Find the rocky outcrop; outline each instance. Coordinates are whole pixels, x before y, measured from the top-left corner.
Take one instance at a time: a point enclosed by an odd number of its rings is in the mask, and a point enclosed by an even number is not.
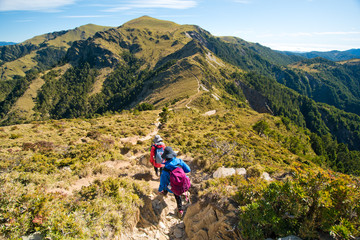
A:
[[[246,169],[244,168],[230,168],[220,167],[213,173],[213,177],[216,178],[226,177],[229,176],[237,174],[238,175],[246,175]]]
[[[185,231],[189,239],[195,240],[206,239],[240,239],[240,237],[236,227],[238,219],[236,213],[236,207],[232,204],[228,202],[221,208],[214,205],[210,203],[200,202],[200,201],[190,206],[189,206],[184,217]]]

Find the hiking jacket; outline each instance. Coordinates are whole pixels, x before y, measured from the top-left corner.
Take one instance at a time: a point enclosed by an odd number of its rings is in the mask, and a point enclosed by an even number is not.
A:
[[[191,170],[189,166],[181,159],[175,157],[170,160],[165,162],[164,170],[165,169],[166,169],[170,171],[174,170],[178,165],[183,168],[183,169],[185,173],[189,173]],[[172,191],[168,188],[170,183],[170,172],[166,171],[163,170],[160,177],[160,183],[158,191],[161,192],[165,190],[172,193]]]
[[[150,158],[150,162],[154,167],[159,168],[163,167],[165,165],[163,164],[156,163],[155,154],[155,148],[161,148],[165,149],[165,147],[166,147],[164,143],[160,142],[160,143],[152,145],[151,147]],[[164,161],[165,163],[165,160]]]

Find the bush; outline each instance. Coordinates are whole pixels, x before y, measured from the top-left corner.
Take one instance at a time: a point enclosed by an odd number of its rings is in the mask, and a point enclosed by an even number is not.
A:
[[[142,103],[138,105],[134,108],[139,111],[153,110],[155,109],[154,105],[147,103]]]
[[[140,185],[128,179],[110,178],[104,181],[97,180],[91,185],[83,188],[73,196],[64,197],[64,195],[58,194],[48,193],[41,187],[33,185],[28,182],[24,185],[18,181],[19,177],[4,174],[0,176],[0,186],[2,190],[0,193],[0,236],[7,239],[19,239],[23,236],[36,232],[40,232],[44,239],[97,239],[100,237],[106,239],[119,239],[122,231],[130,226],[130,222],[135,222],[136,213],[143,204],[141,197],[146,192]]]
[[[250,177],[259,178],[262,174],[264,170],[262,166],[258,164],[256,165],[250,166],[247,170],[247,177]]]
[[[96,140],[100,138],[101,137],[101,133],[95,130],[91,130],[93,131],[88,132],[86,136],[90,138],[91,139]]]
[[[244,188],[240,189],[238,196],[238,201],[241,205],[239,227],[241,234],[244,239],[264,239],[268,237],[294,235],[296,235],[304,239],[314,239],[318,237],[318,230],[332,234],[337,239],[352,239],[352,236],[360,236],[360,192],[359,183],[353,181],[348,177],[341,176],[337,177],[328,173],[308,173],[306,174],[297,174],[292,181],[287,179],[285,182],[272,182],[261,191],[256,194],[243,194]],[[251,191],[257,187],[255,184],[246,189],[247,192]]]
[[[260,135],[265,134],[269,131],[269,127],[268,123],[264,120],[261,120],[259,121],[252,127],[254,131],[255,131]]]

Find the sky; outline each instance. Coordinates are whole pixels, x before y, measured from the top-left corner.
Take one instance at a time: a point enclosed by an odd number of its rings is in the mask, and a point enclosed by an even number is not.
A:
[[[152,0],[36,0],[0,0],[0,41],[15,42],[19,43],[35,36],[51,32],[72,29],[90,23],[105,26],[117,27],[133,19],[146,15],[159,19],[168,20],[181,24],[190,24],[197,25],[217,36],[235,36],[250,42],[255,42],[276,50],[303,51],[317,51],[346,50],[360,47],[360,0]]]

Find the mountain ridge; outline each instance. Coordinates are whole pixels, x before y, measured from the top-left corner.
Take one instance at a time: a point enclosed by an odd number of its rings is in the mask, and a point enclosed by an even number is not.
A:
[[[307,58],[313,58],[320,57],[325,58],[329,60],[336,61],[342,61],[347,60],[356,59],[360,58],[360,49],[350,49],[348,50],[341,51],[337,50],[325,51],[324,52],[318,51],[302,52],[282,51],[278,51],[278,52],[291,56],[301,56]]]
[[[2,66],[22,60],[26,57],[34,62],[34,66],[25,71],[23,76],[16,75],[0,80],[0,111],[1,117],[0,136],[0,195],[1,235],[5,238],[22,238],[32,234],[46,238],[113,239],[175,239],[198,238],[260,239],[284,237],[290,234],[306,239],[334,236],[338,239],[349,239],[360,236],[360,186],[360,115],[343,111],[350,106],[357,107],[357,85],[360,62],[355,60],[335,62],[321,58],[313,59],[295,58],[273,52],[269,48],[230,37],[217,37],[198,26],[178,24],[145,16],[116,27],[98,31],[89,37],[61,43],[63,48],[57,47],[56,42],[67,34],[62,32],[46,35],[48,43],[26,47],[5,48],[10,59],[3,58]],[[177,218],[176,202],[174,198],[156,194],[159,180],[149,162],[149,146],[153,144],[152,136],[159,134],[191,168],[189,175],[192,182],[190,201],[184,205],[184,219]],[[321,102],[313,99],[330,95]]]
[[[264,79],[261,84],[274,85],[275,81],[290,88],[303,95],[356,113],[359,105],[358,97],[349,91],[351,86],[349,81],[337,83],[338,76],[333,76],[334,80],[325,83],[320,76],[314,75],[315,73],[296,68],[292,65],[284,66],[287,62],[294,62],[294,58],[272,52],[271,50],[258,44],[248,43],[241,39],[230,37],[216,37],[196,25],[182,25],[145,16],[130,21],[118,27],[97,32],[91,37],[74,41],[68,49],[54,59],[54,64],[70,64],[66,72],[58,73],[51,71],[41,77],[46,79],[37,96],[30,101],[37,102],[34,109],[36,113],[29,119],[55,118],[89,116],[96,114],[103,114],[107,111],[119,111],[130,108],[145,100],[157,107],[170,103],[188,105],[182,103],[194,94],[201,99],[205,93],[223,98],[219,102],[234,98],[241,102],[236,105],[247,105],[246,99],[252,95],[241,93],[250,87],[257,90],[260,98],[253,98],[266,102],[258,103],[251,101],[253,106],[270,106],[270,112],[277,115],[284,115],[303,127],[307,127],[320,134],[337,132],[336,139],[350,143],[352,150],[358,137],[354,133],[349,140],[341,138],[339,129],[327,126],[324,122],[326,118],[317,113],[320,107],[293,93],[284,94],[295,100],[282,101],[281,106],[274,104],[279,100],[274,98],[268,90],[259,85],[253,78]],[[18,118],[23,114],[14,104],[34,79],[30,77],[27,81],[21,80],[17,83],[3,82],[6,90],[2,95],[2,112],[5,122],[28,118]],[[348,63],[336,66],[346,70],[345,75],[356,75],[356,62],[351,62],[352,69],[345,69]],[[316,122],[321,128],[315,126],[315,122],[307,120],[309,109],[319,115]],[[333,102],[333,98],[316,99],[317,95],[332,93],[337,102]],[[207,90],[200,94],[190,88],[200,87]],[[247,88],[235,81],[249,80]],[[348,124],[338,125],[338,128],[345,128],[350,132]],[[331,89],[344,89],[341,95]],[[306,102],[311,109],[299,107]],[[21,88],[15,95],[11,89]],[[298,102],[300,105],[292,105],[289,101]],[[97,83],[96,95],[92,88]],[[50,52],[46,57],[57,56]],[[167,93],[156,94],[161,89]],[[52,46],[45,49],[51,52]],[[80,94],[74,94],[77,88]],[[245,72],[260,74],[252,75]],[[281,89],[279,84],[275,88]],[[61,97],[60,92],[66,94]]]
[[[18,43],[12,42],[10,42],[0,41],[0,46],[13,45],[14,45]]]

